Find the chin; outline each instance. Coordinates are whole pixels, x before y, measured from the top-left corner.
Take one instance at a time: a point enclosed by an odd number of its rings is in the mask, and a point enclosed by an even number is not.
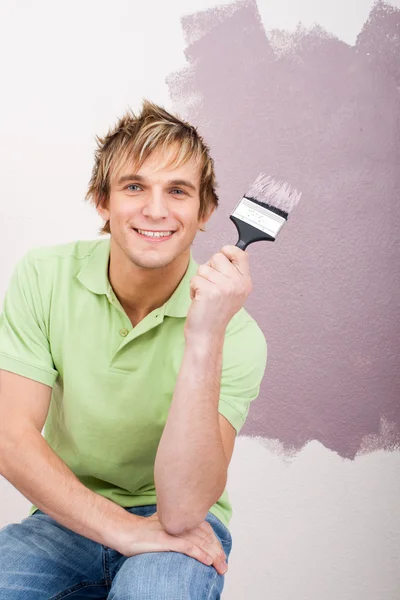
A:
[[[144,269],[158,269],[163,268],[169,265],[174,259],[174,257],[168,256],[153,256],[155,257],[147,256],[141,256],[133,255],[135,256],[130,255],[131,261],[137,266]]]

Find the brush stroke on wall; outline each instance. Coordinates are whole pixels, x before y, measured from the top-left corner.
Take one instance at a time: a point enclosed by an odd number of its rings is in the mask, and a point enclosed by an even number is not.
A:
[[[285,452],[295,452],[313,438],[347,458],[379,448],[391,450],[400,448],[399,288],[400,245],[398,231],[400,212],[400,11],[377,1],[354,46],[348,45],[318,26],[308,30],[265,32],[255,2],[250,0],[188,16],[182,21],[186,39],[188,68],[170,76],[167,83],[177,112],[198,125],[215,158],[221,205],[194,249],[196,260],[203,261],[227,243],[236,243],[236,230],[227,217],[260,170],[289,182],[304,193],[302,201],[274,245],[263,242],[249,247],[254,287],[246,307],[264,331],[269,345],[269,360],[260,395],[252,406],[242,434],[278,440]]]

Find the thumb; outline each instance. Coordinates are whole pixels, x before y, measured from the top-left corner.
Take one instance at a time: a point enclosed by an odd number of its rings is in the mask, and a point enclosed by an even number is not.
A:
[[[243,275],[248,271],[248,261],[249,257],[248,252],[241,249],[235,246],[231,245],[226,245],[220,250],[229,260],[238,271]]]

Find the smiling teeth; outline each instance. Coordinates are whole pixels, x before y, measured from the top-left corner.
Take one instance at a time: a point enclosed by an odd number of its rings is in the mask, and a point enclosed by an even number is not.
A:
[[[166,232],[152,232],[138,229],[137,231],[141,234],[144,235],[151,237],[166,237],[172,235],[173,232],[172,231]]]

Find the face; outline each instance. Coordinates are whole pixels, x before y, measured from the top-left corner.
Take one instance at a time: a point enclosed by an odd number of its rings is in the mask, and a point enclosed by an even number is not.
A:
[[[202,221],[198,220],[200,201],[199,195],[200,179],[199,165],[191,159],[177,169],[167,165],[160,168],[160,164],[169,164],[165,153],[161,156],[160,151],[154,151],[136,172],[127,165],[116,177],[112,178],[109,203],[108,208],[97,208],[103,219],[110,221],[111,241],[132,263],[141,268],[154,269],[165,267],[177,260],[189,257],[190,247],[198,230],[208,219],[211,215]],[[168,150],[172,158],[172,150]]]

